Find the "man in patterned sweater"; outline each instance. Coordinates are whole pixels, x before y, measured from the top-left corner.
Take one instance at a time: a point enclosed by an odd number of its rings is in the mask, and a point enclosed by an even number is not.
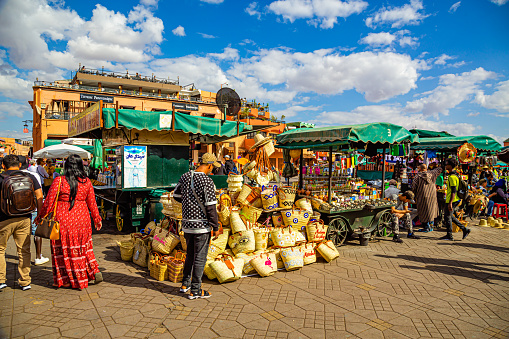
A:
[[[202,158],[199,167],[194,171],[190,171],[182,175],[175,189],[173,197],[178,201],[182,203],[182,228],[187,245],[187,254],[184,268],[182,284],[180,292],[185,293],[190,290],[189,299],[208,298],[211,296],[209,292],[201,289],[201,283],[212,233],[215,239],[220,234],[218,224],[218,219],[216,207],[217,201],[215,193],[215,186],[212,180],[208,175],[215,167],[221,167],[214,155],[209,153],[205,153]]]

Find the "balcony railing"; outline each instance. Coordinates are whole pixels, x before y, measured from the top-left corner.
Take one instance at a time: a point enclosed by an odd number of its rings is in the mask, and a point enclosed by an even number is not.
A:
[[[112,77],[117,78],[134,80],[151,82],[164,84],[179,85],[179,80],[177,80],[158,78],[152,74],[151,76],[146,76],[136,73],[134,75],[127,73],[107,71],[103,69],[99,70],[96,69],[86,68],[84,66],[75,71],[78,73],[90,74],[108,77]]]
[[[141,92],[134,90],[103,88],[74,84],[74,85],[43,81],[34,81],[34,86],[39,86],[77,90],[89,91],[105,93],[114,94],[139,96],[156,98],[172,100],[178,100],[201,103],[215,103],[215,101],[207,101],[192,97],[188,99],[185,99],[176,95],[164,94],[159,95],[158,93],[152,92]]]
[[[68,120],[73,117],[79,114],[78,112],[57,111],[56,111],[46,111],[45,115],[45,119],[64,120]]]

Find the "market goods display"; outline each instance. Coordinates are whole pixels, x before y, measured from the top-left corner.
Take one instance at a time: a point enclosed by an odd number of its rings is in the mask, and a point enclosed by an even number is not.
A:
[[[251,266],[253,267],[260,276],[265,277],[272,275],[277,271],[277,261],[275,253],[263,253],[254,257],[250,262]]]
[[[323,220],[318,220],[320,221],[310,221],[306,227],[307,236],[309,241],[312,242],[320,242],[324,240],[326,236],[328,226],[324,224]]]
[[[311,215],[310,211],[299,209],[293,209],[291,210],[282,211],[282,216],[284,224],[293,228],[297,230],[301,230],[307,225]]]
[[[244,260],[240,258],[234,258],[228,255],[221,255],[220,257],[216,258],[216,260],[209,265],[214,274],[217,278],[220,283],[230,282],[237,280],[241,278],[244,265]]]
[[[298,247],[285,248],[281,249],[280,253],[286,269],[287,271],[291,271],[299,269],[303,267],[304,263],[303,259],[304,253],[299,245]]]
[[[329,262],[339,257],[339,253],[332,241],[324,241],[318,245],[316,249],[324,259],[328,262]]]

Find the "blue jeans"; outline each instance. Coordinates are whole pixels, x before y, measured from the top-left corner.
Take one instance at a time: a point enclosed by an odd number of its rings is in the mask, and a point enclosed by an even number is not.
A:
[[[427,221],[429,222],[422,223],[422,228],[425,230],[429,231],[431,230],[433,225],[433,221]]]
[[[454,216],[454,212],[458,206],[460,202],[461,201],[457,201],[452,204],[453,208],[453,211],[449,211],[449,209],[447,205],[446,207],[444,217],[447,231],[447,235],[452,238],[452,223],[454,222],[462,231],[466,231],[466,227]]]
[[[491,216],[493,212],[494,202],[495,201],[489,200],[487,207],[487,216]]]

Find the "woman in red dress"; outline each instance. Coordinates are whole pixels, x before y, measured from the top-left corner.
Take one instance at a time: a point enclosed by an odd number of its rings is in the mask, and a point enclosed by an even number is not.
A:
[[[87,287],[90,281],[101,282],[102,278],[93,250],[90,210],[97,231],[101,229],[102,223],[97,206],[93,187],[90,180],[86,176],[81,158],[74,153],[66,159],[63,174],[55,179],[44,202],[43,209],[40,215],[45,216],[54,209],[59,185],[60,189],[55,219],[60,223],[60,240],[51,240],[52,263],[54,283],[54,287],[69,287],[82,289]],[[39,223],[40,219],[35,221]]]

